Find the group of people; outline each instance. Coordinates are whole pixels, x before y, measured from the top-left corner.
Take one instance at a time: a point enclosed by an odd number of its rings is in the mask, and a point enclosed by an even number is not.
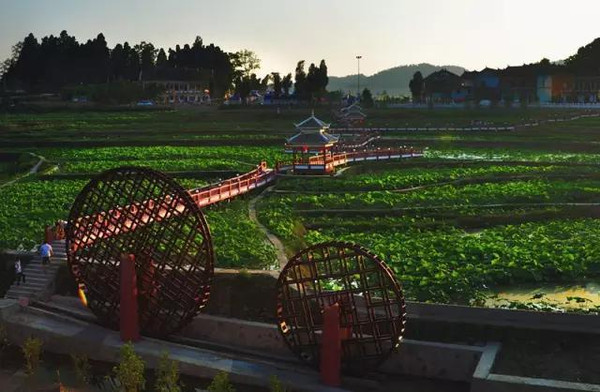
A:
[[[49,241],[45,241],[39,248],[39,252],[42,260],[42,267],[45,269],[47,265],[49,265],[51,261],[51,257],[53,256],[53,250],[52,246],[47,242]],[[21,281],[26,284],[26,276],[23,271],[23,269],[20,258],[17,256],[14,263],[14,267],[16,284],[20,285]]]

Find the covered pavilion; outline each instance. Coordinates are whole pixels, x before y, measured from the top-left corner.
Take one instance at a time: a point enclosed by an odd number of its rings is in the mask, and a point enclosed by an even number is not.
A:
[[[324,122],[314,116],[314,110],[310,117],[295,125],[297,133],[286,141],[285,148],[285,152],[293,154],[293,171],[297,173],[330,173],[334,171],[333,158],[332,150],[339,140],[339,137],[328,133],[330,124]]]

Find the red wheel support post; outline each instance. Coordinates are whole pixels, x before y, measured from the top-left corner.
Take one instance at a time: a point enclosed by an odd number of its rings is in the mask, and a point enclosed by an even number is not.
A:
[[[341,378],[340,374],[341,368],[341,353],[342,331],[340,327],[340,305],[336,303],[324,309],[324,324],[321,347],[321,356],[320,369],[322,382],[326,385],[336,387],[341,385]]]
[[[121,277],[120,286],[121,291],[120,306],[120,333],[122,341],[136,341],[140,340],[137,295],[137,287],[135,267],[135,256],[131,254],[122,254],[120,262],[120,273]]]

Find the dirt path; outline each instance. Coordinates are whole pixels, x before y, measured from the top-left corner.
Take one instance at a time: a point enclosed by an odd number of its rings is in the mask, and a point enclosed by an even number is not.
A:
[[[13,179],[2,184],[0,184],[0,188],[2,188],[10,185],[28,176],[35,174],[39,171],[40,166],[46,161],[46,158],[37,154],[29,152],[30,155],[38,158],[39,159],[37,163],[26,173],[22,175],[18,176]]]
[[[274,186],[270,186],[263,191],[256,197],[249,201],[249,216],[252,221],[255,222],[259,229],[264,233],[268,240],[275,248],[276,253],[279,264],[281,270],[287,264],[288,260],[283,243],[272,233],[263,225],[259,221],[257,217],[256,207],[256,203],[264,197],[266,193],[271,192]]]

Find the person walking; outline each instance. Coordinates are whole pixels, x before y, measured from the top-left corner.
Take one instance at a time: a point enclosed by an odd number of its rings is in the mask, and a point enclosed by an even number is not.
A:
[[[21,262],[19,258],[17,258],[14,265],[15,271],[15,276],[17,285],[20,285],[21,279],[25,284],[26,282],[26,277],[22,270]]]
[[[42,266],[45,272],[46,265],[50,264],[51,260],[50,258],[53,254],[53,250],[51,245],[49,244],[47,240],[46,239],[42,245],[41,245],[39,249],[42,260]]]

